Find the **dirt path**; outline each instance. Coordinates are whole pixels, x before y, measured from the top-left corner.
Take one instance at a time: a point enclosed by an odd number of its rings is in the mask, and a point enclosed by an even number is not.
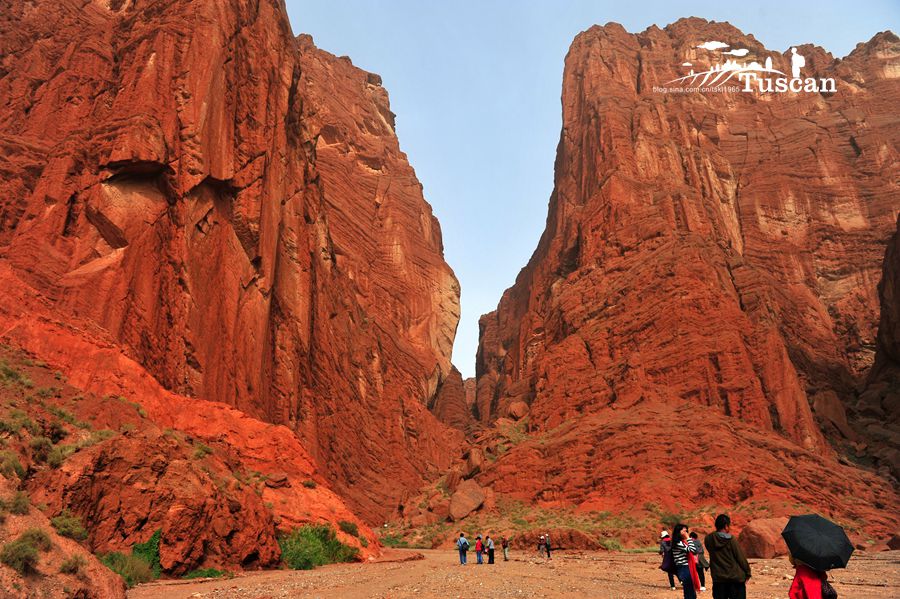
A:
[[[561,552],[550,562],[517,554],[510,562],[499,562],[493,566],[459,565],[453,551],[422,551],[424,559],[399,563],[349,564],[329,566],[310,571],[270,571],[243,575],[232,579],[202,582],[168,581],[139,586],[128,593],[129,599],[232,599],[266,599],[303,597],[332,599],[480,597],[501,598],[560,598],[565,597],[675,599],[683,595],[667,588],[665,575],[656,569],[658,558],[651,554]],[[834,585],[840,596],[858,599],[897,597],[900,586],[900,550],[870,555],[855,554],[848,570],[836,572]],[[760,599],[786,598],[793,571],[786,559],[772,560],[751,560],[754,576],[748,587],[748,597]],[[699,595],[711,599],[711,591]]]

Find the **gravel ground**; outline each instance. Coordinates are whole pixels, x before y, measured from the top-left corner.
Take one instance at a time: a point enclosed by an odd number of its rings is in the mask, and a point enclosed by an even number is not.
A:
[[[432,550],[405,554],[421,553],[425,558],[413,561],[326,566],[312,571],[269,571],[242,575],[228,580],[196,581],[166,581],[142,585],[128,592],[129,599],[230,599],[321,598],[325,599],[474,597],[509,598],[587,597],[596,598],[680,598],[682,593],[669,590],[664,574],[657,570],[658,558],[652,554],[559,552],[551,562],[518,553],[508,562],[499,561],[496,565],[458,565],[455,552]],[[861,553],[854,556],[847,570],[836,571],[833,583],[840,596],[858,599],[900,597],[900,550],[869,555]],[[794,571],[786,559],[751,560],[754,576],[748,586],[748,598],[785,598]],[[711,591],[699,596],[711,598]],[[393,555],[405,556],[398,549]]]

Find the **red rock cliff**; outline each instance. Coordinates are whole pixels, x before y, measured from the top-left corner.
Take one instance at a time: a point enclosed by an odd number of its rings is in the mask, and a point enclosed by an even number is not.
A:
[[[458,317],[458,284],[442,257],[440,229],[396,140],[386,94],[374,76],[316,49],[308,39],[294,40],[281,0],[60,2],[36,4],[16,0],[3,6],[0,22],[0,140],[6,158],[0,183],[0,251],[17,279],[47,301],[58,316],[107,336],[171,392],[227,403],[258,419],[291,426],[333,486],[370,522],[393,510],[404,488],[449,463],[445,448],[455,437],[428,412],[426,404],[450,370],[450,351]]]
[[[900,44],[892,33],[881,33],[840,61],[812,45],[798,47],[808,63],[803,75],[836,78],[837,93],[659,93],[653,89],[687,73],[686,62],[698,71],[725,58],[697,46],[713,39],[748,52],[745,61],[773,58],[774,68],[790,73],[789,56],[774,53],[728,24],[686,18],[666,28],[630,34],[617,24],[593,27],[576,38],[566,58],[562,97],[563,121],[546,229],[534,254],[495,311],[482,317],[478,362],[477,415],[484,423],[508,414],[512,405],[528,404],[529,429],[544,441],[508,452],[482,480],[503,489],[544,500],[599,501],[612,494],[640,501],[649,495],[677,498],[680,485],[706,490],[681,502],[741,499],[753,494],[793,495],[795,501],[822,502],[801,490],[816,487],[817,469],[829,469],[828,447],[820,427],[826,412],[838,421],[873,360],[879,305],[876,291],[884,249],[900,208],[897,153]],[[797,472],[784,472],[773,456],[789,450]],[[692,450],[670,446],[673,440],[700,430]],[[896,505],[896,494],[879,482],[881,492]],[[686,472],[680,481],[673,472],[681,461]],[[543,463],[552,454],[563,467]],[[815,414],[810,404],[829,406]]]

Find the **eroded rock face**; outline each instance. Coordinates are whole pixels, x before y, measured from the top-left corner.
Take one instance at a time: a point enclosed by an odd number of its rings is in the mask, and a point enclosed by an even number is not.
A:
[[[468,401],[466,383],[457,369],[453,367],[448,377],[443,382],[434,396],[434,401],[429,407],[433,414],[442,422],[461,431],[467,431],[474,422],[471,409],[471,405]]]
[[[747,557],[768,559],[789,554],[787,547],[781,533],[789,519],[785,517],[752,520],[744,527],[738,536],[738,541]]]
[[[386,94],[376,77],[316,49],[308,38],[293,39],[282,2],[238,0],[86,3],[67,0],[57,3],[10,2],[0,9],[0,95],[7,100],[0,116],[0,142],[8,159],[0,185],[0,249],[14,276],[38,293],[58,316],[111,341],[173,393],[227,403],[256,418],[293,428],[328,480],[371,522],[394,508],[407,485],[419,485],[432,468],[445,469],[451,460],[444,449],[457,437],[430,415],[425,405],[450,372],[450,351],[458,317],[458,284],[443,259],[439,227],[396,140]]]
[[[690,61],[698,71],[723,58],[696,46],[711,39],[750,51],[745,60],[772,58],[774,68],[790,73],[789,56],[772,53],[730,25],[686,18],[664,29],[654,27],[634,36],[615,24],[592,28],[576,37],[567,57],[562,92],[563,120],[547,226],[534,255],[492,313],[481,318],[476,414],[486,424],[528,405],[528,431],[548,444],[517,446],[479,477],[480,482],[545,500],[581,501],[617,491],[629,476],[640,485],[655,480],[654,496],[740,497],[739,481],[749,482],[749,494],[800,495],[800,478],[788,477],[783,487],[763,480],[780,469],[772,456],[753,456],[754,469],[748,470],[744,450],[787,440],[800,452],[810,451],[810,472],[797,475],[814,485],[816,468],[829,468],[831,450],[810,407],[818,393],[835,393],[840,402],[820,401],[837,429],[872,361],[879,307],[876,290],[884,249],[900,208],[897,149],[900,134],[894,103],[899,97],[900,42],[892,33],[879,34],[840,61],[812,45],[797,47],[807,58],[806,76],[835,77],[837,93],[768,94],[734,92],[663,94],[652,89],[684,74],[680,65]],[[730,458],[694,455],[696,433]],[[750,427],[771,440],[735,438],[734,421]],[[883,482],[872,482],[894,505],[897,495]],[[805,501],[823,505],[827,500],[807,495]],[[828,458],[815,467],[812,453]]]

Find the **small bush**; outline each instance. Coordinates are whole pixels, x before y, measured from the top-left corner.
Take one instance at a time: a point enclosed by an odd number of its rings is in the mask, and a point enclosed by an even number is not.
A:
[[[79,574],[86,564],[86,560],[81,555],[72,555],[64,560],[60,567],[60,573],[74,575]]]
[[[317,483],[313,480],[305,480],[301,483],[305,488],[314,489],[317,487]]]
[[[35,545],[25,542],[21,538],[4,545],[0,551],[0,562],[12,568],[22,575],[36,572],[39,557],[38,553],[38,549]]]
[[[19,491],[14,496],[7,505],[9,512],[18,515],[24,515],[28,513],[30,505],[30,501],[28,496],[26,493]]]
[[[149,563],[137,556],[133,555],[128,555],[118,552],[114,552],[100,556],[100,561],[108,568],[122,577],[129,588],[139,584],[152,581],[156,578]]]
[[[34,458],[38,461],[42,462],[46,461],[49,454],[53,446],[53,443],[50,438],[42,436],[32,437],[29,443],[29,445],[33,453]]]
[[[338,523],[339,527],[342,531],[355,537],[359,537],[359,532],[358,527],[355,523],[343,520]]]
[[[228,572],[212,568],[196,569],[183,576],[183,579],[212,578],[224,577],[228,575]]]
[[[159,550],[159,546],[161,535],[161,529],[157,529],[149,539],[143,543],[135,544],[132,549],[132,554],[137,557],[141,558],[149,564],[154,578],[158,578],[161,571]]]
[[[66,537],[79,541],[84,540],[89,536],[80,519],[77,515],[71,514],[68,510],[64,510],[61,514],[51,519],[51,523],[60,535]]]
[[[32,528],[27,530],[20,535],[19,540],[27,542],[34,545],[40,550],[45,552],[50,550],[52,546],[51,539],[46,531],[36,528]]]
[[[362,547],[367,548],[369,544],[368,540],[364,537],[359,537],[360,543]]]
[[[46,424],[45,433],[54,444],[59,442],[67,436],[67,432],[61,421],[57,420],[54,420],[47,425]]]
[[[18,476],[20,478],[24,478],[26,472],[24,468],[21,464],[16,453],[7,450],[5,451],[0,451],[0,474],[9,479],[14,475]]]
[[[296,529],[287,536],[278,540],[282,551],[282,561],[289,567],[293,569],[307,570],[324,564],[355,561],[358,556],[358,549],[346,545],[337,540],[335,530],[329,525],[307,525]]]
[[[409,543],[399,535],[392,535],[388,534],[390,535],[385,535],[380,538],[382,544],[389,547],[398,548],[409,548]]]
[[[612,551],[622,551],[623,547],[620,541],[616,538],[611,538],[607,539],[600,539],[600,546],[607,550]]]
[[[198,443],[194,451],[193,455],[194,459],[202,459],[211,454],[213,450],[208,446],[202,443]]]
[[[23,429],[27,430],[32,436],[36,436],[40,434],[40,430],[38,426],[24,411],[16,409],[9,413],[16,431]]]
[[[59,468],[62,464],[76,449],[74,446],[68,445],[56,445],[50,451],[47,458],[47,464],[52,468]]]

